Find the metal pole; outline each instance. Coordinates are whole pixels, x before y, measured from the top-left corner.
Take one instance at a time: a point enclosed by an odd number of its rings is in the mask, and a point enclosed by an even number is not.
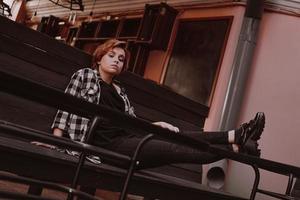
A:
[[[253,168],[255,173],[255,178],[252,190],[250,197],[250,200],[254,200],[257,192],[258,190],[259,183],[260,179],[260,173],[258,168],[257,165],[252,165]]]
[[[241,106],[247,82],[248,73],[250,69],[252,62],[253,56],[255,49],[259,27],[261,19],[263,12],[264,0],[248,0],[247,2],[246,9],[242,26],[236,50],[231,73],[220,118],[218,130],[228,130],[236,128],[236,123],[239,116]],[[223,163],[219,166],[223,169],[225,169],[227,165],[227,161],[224,159],[223,161],[219,161],[219,163]]]
[[[291,174],[290,173],[288,183],[286,191],[285,195],[286,194],[287,195],[291,195],[291,193],[293,185],[294,180],[294,176],[295,175]]]
[[[142,139],[138,144],[135,151],[129,168],[128,171],[124,185],[121,193],[120,196],[119,200],[125,200],[127,195],[128,187],[130,180],[134,172],[135,168],[138,164],[138,163],[137,159],[140,152],[143,146],[155,136],[153,134],[149,134],[142,138]]]
[[[86,155],[85,153],[81,153],[79,159],[76,170],[71,186],[72,188],[76,189],[78,182],[79,175],[82,167],[84,163]],[[90,127],[85,140],[86,143],[89,144],[94,135],[95,130],[97,127],[99,123],[101,118],[99,116],[95,116],[93,119]],[[67,199],[68,200],[72,200],[73,198],[73,194],[71,193],[69,193]]]
[[[246,86],[248,74],[252,63],[253,56],[255,49],[259,27],[261,19],[263,12],[264,0],[248,0],[244,18],[238,44],[236,49],[234,61],[227,90],[221,116],[219,127],[220,130],[226,130],[234,128],[239,115],[244,93]]]

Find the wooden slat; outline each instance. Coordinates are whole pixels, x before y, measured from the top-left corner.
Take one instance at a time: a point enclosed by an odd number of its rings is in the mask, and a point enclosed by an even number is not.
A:
[[[128,72],[121,74],[118,79],[122,82],[127,86],[126,88],[137,88],[142,91],[146,93],[151,93],[152,96],[160,99],[168,101],[170,103],[189,111],[189,112],[194,113],[198,115],[206,117],[208,114],[209,108],[206,106],[195,102],[174,92],[159,85],[149,80],[145,80],[141,83],[142,78],[135,74]],[[130,89],[127,89],[129,93],[130,91],[131,93]]]
[[[59,73],[54,70],[53,67],[50,69],[46,69],[32,63],[28,62],[25,61],[21,59],[5,53],[0,53],[0,71],[3,71],[23,77],[36,81],[42,84],[46,84],[52,87],[59,89],[64,90],[68,83],[72,73],[70,69],[66,66],[64,67],[69,70],[65,74],[63,74]]]
[[[167,175],[195,182],[196,183],[201,183],[202,181],[202,165],[196,164],[170,164],[172,165],[168,165],[155,168],[151,169],[146,169],[149,171]]]
[[[184,119],[179,116],[173,117],[154,108],[149,107],[144,105],[141,105],[133,101],[132,102],[132,103],[135,109],[135,113],[136,113],[138,117],[145,119],[152,122],[159,121],[164,121],[172,124],[176,126],[181,130],[199,131],[203,129],[204,121],[206,119],[198,117],[198,120],[196,124],[188,122],[188,120]]]
[[[31,128],[43,131],[50,133],[51,129],[51,125],[54,117],[56,113],[57,109],[53,108],[24,99],[15,97],[17,96],[7,94],[0,91],[0,119],[14,123],[24,126],[31,127]]]
[[[81,65],[76,65],[68,60],[54,54],[49,54],[49,52],[43,50],[38,48],[35,48],[25,43],[22,43],[9,37],[3,36],[5,35],[0,35],[0,52],[3,52],[7,54],[18,58],[25,61],[25,62],[29,62],[38,66],[45,69],[54,71],[58,73],[65,74],[71,73],[69,72],[71,71],[75,71],[83,66]],[[51,48],[51,46],[48,47]]]
[[[53,57],[62,58],[66,60],[76,66],[82,66],[80,67],[86,66],[90,63],[91,59],[90,55],[86,54],[80,50],[74,48],[69,46],[54,39],[44,34],[42,34],[36,31],[26,27],[23,25],[12,21],[4,17],[0,16],[0,34],[12,38],[21,43],[23,43],[33,47],[47,52],[48,55],[53,55]],[[4,46],[7,48],[9,46]],[[55,65],[51,67],[56,67]]]
[[[134,102],[143,106],[148,107],[152,109],[158,110],[158,111],[169,115],[172,117],[184,120],[193,124],[201,126],[201,117],[205,118],[204,116],[190,111],[190,107],[187,105],[178,106],[181,102],[182,101],[178,101],[175,103],[172,102],[172,97],[166,98],[167,97],[163,98],[159,97],[165,93],[160,93],[156,90],[155,89],[151,90],[153,92],[143,90],[143,82],[136,82],[136,85],[139,85],[139,88],[129,85],[124,81],[124,84],[129,97],[133,97]],[[156,95],[155,93],[159,94],[161,95]],[[197,107],[193,109],[197,110]]]

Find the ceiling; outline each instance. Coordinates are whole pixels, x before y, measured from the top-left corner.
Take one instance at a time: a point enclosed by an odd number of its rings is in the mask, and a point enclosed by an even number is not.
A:
[[[159,0],[82,0],[84,7],[84,11],[71,11],[68,9],[56,5],[48,0],[31,0],[26,3],[27,14],[27,18],[31,17],[36,10],[37,12],[37,17],[53,15],[59,17],[68,17],[72,12],[79,16],[88,16],[92,9],[94,15],[98,15],[118,13],[123,12],[134,12],[143,11],[145,4],[153,4],[163,2],[167,3],[172,6],[180,8],[191,7],[216,6],[232,4],[233,5],[245,4],[247,0],[167,0],[163,1]],[[291,14],[300,15],[300,0],[266,0],[266,8],[277,11],[284,12]],[[66,0],[58,0],[61,1],[68,1]]]

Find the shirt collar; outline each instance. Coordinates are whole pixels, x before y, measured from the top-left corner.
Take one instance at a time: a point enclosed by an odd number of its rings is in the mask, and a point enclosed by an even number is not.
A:
[[[101,80],[102,81],[99,71],[97,69],[93,69],[93,72],[96,74],[97,78]]]
[[[98,70],[97,69],[93,69],[94,72],[99,80],[100,81],[102,82],[103,80],[101,77],[101,76]],[[119,87],[121,85],[120,81],[115,79],[113,79],[113,83],[118,85]]]

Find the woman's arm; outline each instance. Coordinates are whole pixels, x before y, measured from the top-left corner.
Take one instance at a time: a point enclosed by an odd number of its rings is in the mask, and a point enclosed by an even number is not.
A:
[[[67,132],[68,126],[68,121],[70,113],[62,110],[58,110],[54,118],[54,120],[51,126],[54,135],[62,136],[63,131]],[[81,69],[73,74],[70,80],[68,85],[65,90],[65,93],[69,94],[73,96],[78,96],[80,93],[82,84],[83,70]],[[54,130],[57,129],[59,130]]]
[[[58,137],[62,137],[64,132],[68,127],[67,126],[67,122],[66,120],[68,119],[69,113],[61,110],[58,110],[55,117],[51,127],[53,131],[53,135]],[[76,96],[78,92],[80,89],[82,82],[82,70],[79,70],[73,74],[69,83],[65,90],[65,93],[72,94],[70,95]],[[52,145],[36,141],[32,141],[31,143],[36,145],[54,149],[55,147],[56,146]]]
[[[42,146],[48,148],[54,149],[57,147],[54,145],[52,145],[36,141],[33,141],[30,143],[38,146]],[[58,128],[54,128],[53,131],[53,135],[58,137],[62,137],[63,135],[63,130],[62,130]]]
[[[62,137],[63,135],[63,130],[62,130],[58,128],[54,128],[53,131],[53,135],[58,137]]]

